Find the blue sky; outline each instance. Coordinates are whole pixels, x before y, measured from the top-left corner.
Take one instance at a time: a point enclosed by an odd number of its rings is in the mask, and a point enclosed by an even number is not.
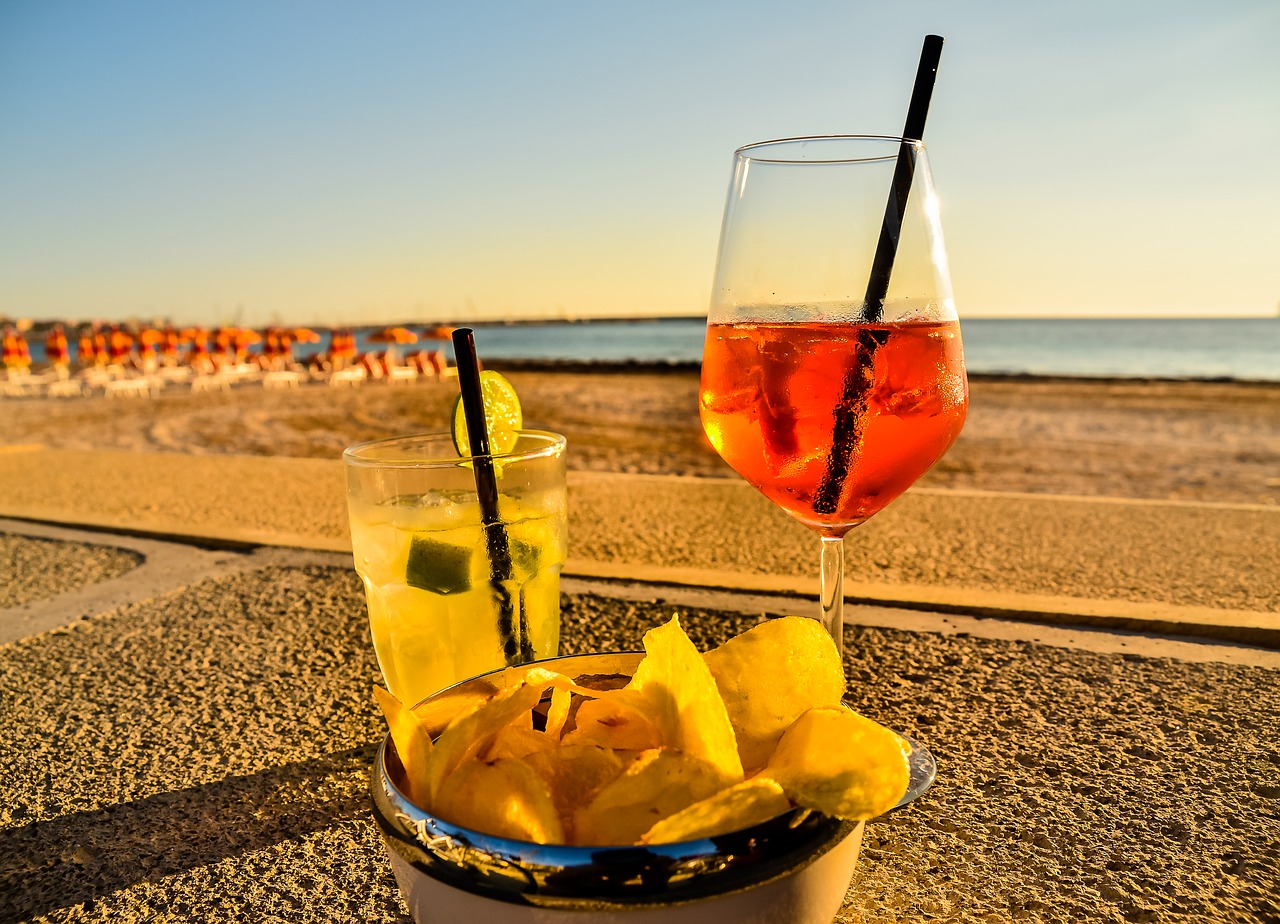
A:
[[[909,4],[849,2],[443,3],[226,0],[215,2],[0,0],[0,316],[75,318],[166,315],[177,321],[329,324],[535,315],[698,314],[706,307],[732,150],[743,143],[789,135],[900,131],[922,36],[935,31],[947,39],[926,133],[961,316],[1112,314],[1271,314],[1280,300],[1280,4],[1272,0],[1087,0],[1065,5],[925,0]]]

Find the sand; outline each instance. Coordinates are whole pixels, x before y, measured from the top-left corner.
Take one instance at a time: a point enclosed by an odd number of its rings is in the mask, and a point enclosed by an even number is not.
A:
[[[974,377],[969,417],[958,443],[919,484],[939,488],[1275,505],[1280,503],[1280,384],[1208,382],[1084,380]],[[314,385],[279,392],[248,383],[226,392],[192,394],[184,388],[170,388],[154,399],[7,399],[0,406],[0,447],[36,443],[51,447],[335,458],[352,442],[445,427],[458,389],[449,379],[394,386],[378,383],[342,388]],[[562,370],[505,368],[521,394],[527,426],[557,430],[570,438],[570,467],[580,470],[702,476],[732,475],[701,434],[697,410],[698,370],[623,367]]]

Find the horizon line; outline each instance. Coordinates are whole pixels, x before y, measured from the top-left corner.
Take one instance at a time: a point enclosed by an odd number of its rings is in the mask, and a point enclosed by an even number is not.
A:
[[[278,320],[262,323],[212,323],[177,321],[163,314],[117,316],[67,317],[23,317],[0,314],[0,323],[25,328],[60,323],[75,326],[98,323],[115,324],[149,324],[160,320],[173,326],[248,327],[265,329],[275,327],[349,328],[355,329],[426,326],[479,327],[536,324],[617,323],[675,320],[706,320],[707,313],[656,312],[651,314],[535,315],[515,315],[493,318],[459,319],[403,319],[378,322],[322,321],[289,322]],[[965,313],[958,319],[962,324],[967,321],[1110,321],[1241,320],[1280,319],[1280,309],[1271,314],[1258,312],[1202,313],[1183,312],[1163,314],[1122,312],[1111,313]]]

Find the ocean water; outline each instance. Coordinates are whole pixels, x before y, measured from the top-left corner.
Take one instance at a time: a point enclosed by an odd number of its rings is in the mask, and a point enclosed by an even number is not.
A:
[[[962,333],[968,370],[974,374],[1018,374],[1044,376],[1280,381],[1280,318],[1247,319],[962,319]],[[516,360],[583,362],[698,363],[701,356],[706,321],[698,317],[645,320],[476,325],[475,338],[480,356],[487,361]],[[384,345],[368,342],[374,328],[357,330],[359,349],[384,350]],[[319,344],[305,345],[294,351],[301,359],[327,348],[327,334]],[[36,339],[31,344],[34,361],[43,362],[43,345]],[[427,341],[411,348],[441,346],[451,355],[451,344]]]
[[[1280,317],[1247,319],[978,319],[962,322],[967,367],[973,373],[1189,379],[1224,379],[1246,381],[1280,381]]]
[[[1111,377],[1280,381],[1280,319],[983,319],[961,320],[967,368],[971,373],[1082,377]],[[573,361],[697,362],[701,355],[705,324],[701,318],[683,318],[648,321],[593,322],[476,327],[477,351],[491,359],[551,359]]]

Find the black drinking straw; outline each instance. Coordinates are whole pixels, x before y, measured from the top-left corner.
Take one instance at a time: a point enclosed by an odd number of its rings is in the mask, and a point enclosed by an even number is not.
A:
[[[880,321],[901,231],[903,216],[914,175],[915,153],[912,141],[921,142],[944,39],[937,35],[927,35],[924,40],[897,159],[895,171],[866,291],[864,313],[868,321]]]
[[[530,640],[517,631],[512,595],[507,583],[512,580],[513,572],[509,540],[499,516],[499,496],[484,410],[479,367],[472,329],[460,328],[453,332],[452,337],[482,524],[490,566],[490,584],[498,605],[498,628],[506,664],[513,665],[533,660]]]
[[[944,40],[941,36],[929,34],[924,40],[881,229],[864,298],[863,318],[873,323],[881,320],[914,172],[915,152],[912,142],[921,140]],[[875,351],[887,340],[886,332],[863,330],[859,337],[859,349],[853,366],[846,371],[833,429],[833,445],[824,475],[814,499],[814,510],[821,515],[836,512],[847,474],[861,439],[862,417],[866,410],[867,392],[873,383]]]

